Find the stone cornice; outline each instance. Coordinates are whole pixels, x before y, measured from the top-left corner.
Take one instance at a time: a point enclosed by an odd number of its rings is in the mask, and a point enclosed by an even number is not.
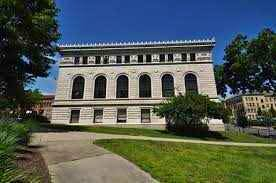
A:
[[[105,43],[101,43],[81,44],[60,44],[59,47],[61,52],[72,51],[89,50],[116,49],[120,49],[125,48],[129,49],[134,48],[132,49],[142,48],[169,47],[173,47],[194,46],[209,46],[213,47],[216,43],[215,38],[210,38],[212,39],[192,40],[185,40],[165,41],[155,41],[135,42],[125,42]]]

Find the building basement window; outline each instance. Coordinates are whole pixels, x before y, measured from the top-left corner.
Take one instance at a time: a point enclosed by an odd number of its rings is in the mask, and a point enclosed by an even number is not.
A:
[[[94,123],[102,123],[103,121],[103,109],[95,109],[94,112]]]
[[[127,119],[127,109],[125,108],[123,109],[117,109],[117,122],[120,123],[126,123]]]
[[[80,110],[71,110],[70,124],[71,123],[79,123],[80,114]]]
[[[150,109],[141,109],[141,123],[150,123],[151,122],[150,115]]]

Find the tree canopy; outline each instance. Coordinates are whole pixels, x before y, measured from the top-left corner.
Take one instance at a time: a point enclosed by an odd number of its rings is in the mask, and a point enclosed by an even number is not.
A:
[[[276,34],[270,29],[265,29],[260,32],[256,38],[250,39],[245,36],[241,34],[237,35],[231,43],[227,46],[225,50],[224,63],[222,66],[216,66],[215,71],[216,80],[218,89],[218,93],[225,97],[226,92],[227,92],[226,88],[228,88],[231,94],[235,94],[251,92],[274,92],[276,87]]]
[[[37,77],[47,77],[49,68],[54,62],[54,60],[50,58],[53,57],[57,50],[57,42],[60,36],[58,29],[58,25],[56,17],[58,13],[54,0],[0,0],[0,78],[0,97],[5,98],[14,99],[16,100],[22,96],[24,96],[24,87],[31,82]]]
[[[189,94],[172,97],[154,109],[154,112],[158,115],[156,116],[165,117],[168,125],[172,125],[176,128],[189,127],[200,125],[202,124],[204,118],[208,118],[223,119],[225,123],[230,121],[228,119],[230,112],[225,108],[224,108],[223,104],[212,101],[206,96],[198,94],[192,93],[187,93]]]

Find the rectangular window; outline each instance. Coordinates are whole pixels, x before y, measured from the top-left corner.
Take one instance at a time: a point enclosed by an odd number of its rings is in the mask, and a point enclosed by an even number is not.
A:
[[[117,122],[120,123],[126,123],[127,119],[127,109],[117,109]]]
[[[80,57],[75,57],[74,60],[74,64],[79,64],[80,60]]]
[[[71,110],[70,124],[71,123],[78,123],[79,121],[80,114],[80,110]]]
[[[174,57],[173,59],[173,54],[168,54],[168,61],[174,62],[173,61]]]
[[[143,55],[138,55],[138,63],[143,63]]]
[[[126,63],[130,63],[130,56],[129,55],[125,55],[125,57],[123,58],[125,58],[124,62]]]
[[[104,56],[103,64],[108,64],[109,62],[109,56]]]
[[[190,53],[190,61],[196,61],[196,57],[195,53]]]
[[[147,56],[146,54],[146,62],[148,63],[152,62],[152,56],[148,54]]]
[[[165,62],[165,54],[160,54],[159,56],[160,62]]]
[[[122,63],[122,56],[116,56],[116,63],[119,63],[117,64]]]
[[[103,119],[103,109],[95,109],[94,112],[94,123],[102,123]]]
[[[96,56],[95,64],[101,64],[101,56]]]
[[[87,64],[88,62],[88,58],[89,57],[85,56],[83,58],[83,64]]]
[[[150,109],[141,109],[141,123],[150,123],[151,122],[150,115]]]
[[[187,53],[182,53],[181,56],[181,60],[183,61],[187,61]]]

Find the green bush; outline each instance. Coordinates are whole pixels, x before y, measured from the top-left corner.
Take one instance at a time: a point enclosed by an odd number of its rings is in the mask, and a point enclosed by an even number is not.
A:
[[[167,124],[167,129],[171,131],[176,131],[195,130],[208,130],[206,123],[203,123],[204,119],[210,118],[221,119],[225,119],[229,118],[229,113],[225,110],[223,104],[211,101],[207,96],[191,93],[184,95],[186,96],[181,95],[173,97],[164,102],[154,109],[154,112],[158,115],[156,116],[165,117]]]
[[[16,150],[20,144],[25,143],[27,143],[31,126],[31,122],[25,123],[17,123],[12,121],[14,120],[10,119],[1,119],[0,122],[0,183],[4,183],[25,182],[39,182],[39,179],[36,177],[29,177],[29,174],[28,174],[22,170],[18,169],[14,163],[14,161],[16,157]]]

